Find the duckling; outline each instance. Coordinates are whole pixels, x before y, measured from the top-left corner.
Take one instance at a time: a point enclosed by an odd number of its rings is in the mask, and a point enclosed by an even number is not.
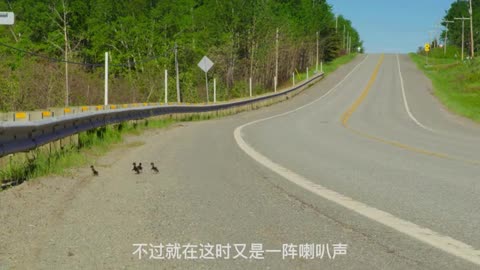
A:
[[[134,161],[133,166],[132,172],[133,171],[135,171],[136,174],[140,174],[140,169],[139,171],[138,167]]]
[[[96,171],[93,165],[90,166],[90,167],[92,171],[93,175],[94,176],[98,176],[99,174],[97,170]]]
[[[142,164],[141,161],[137,167],[137,168],[141,173],[143,169],[142,167]]]
[[[151,162],[151,167],[152,165],[151,169],[154,173],[158,173],[159,171],[157,167],[155,166],[153,162]]]

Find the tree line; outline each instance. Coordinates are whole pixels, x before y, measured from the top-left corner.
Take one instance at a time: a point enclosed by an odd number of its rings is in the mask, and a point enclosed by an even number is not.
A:
[[[441,23],[445,28],[442,32],[440,38],[444,44],[447,39],[447,46],[457,47],[453,51],[458,54],[458,48],[462,48],[462,20],[458,20],[458,18],[467,18],[464,22],[464,44],[465,56],[469,56],[471,47],[470,22],[469,20],[470,16],[470,2],[465,0],[459,1],[457,0],[452,3],[450,7],[446,12]],[[480,0],[472,0],[473,33],[474,49],[476,52],[480,47],[480,37],[479,33],[480,25]],[[433,47],[437,47],[439,42],[435,39],[431,42]],[[460,55],[456,55],[459,59]],[[447,30],[447,23],[448,25],[448,33]]]
[[[205,86],[202,72],[196,65],[203,55],[207,55],[215,63],[210,76],[217,78],[220,100],[248,96],[248,80],[252,78],[255,93],[259,94],[272,89],[278,51],[278,84],[290,80],[293,72],[302,72],[316,64],[318,39],[320,60],[326,62],[346,53],[348,41],[346,37],[351,37],[351,48],[363,47],[360,36],[347,18],[333,14],[331,6],[324,0],[178,0],[174,1],[144,0],[7,0],[0,2],[0,11],[13,11],[16,16],[14,26],[0,26],[0,110],[4,111],[37,109],[66,105],[103,104],[103,65],[105,51],[110,53],[110,103],[157,102],[163,99],[164,79],[164,70],[168,70],[168,88],[169,100],[176,101],[175,80],[175,47],[178,53],[179,75],[183,103],[205,101]]]

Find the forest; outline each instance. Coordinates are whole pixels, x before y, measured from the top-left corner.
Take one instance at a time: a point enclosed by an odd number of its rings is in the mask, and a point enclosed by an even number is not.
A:
[[[144,102],[159,102],[163,100],[165,81],[165,70],[168,70],[168,101],[176,101],[175,50],[177,53],[181,102],[204,102],[206,97],[205,88],[205,75],[196,64],[205,54],[215,63],[208,76],[217,80],[218,100],[226,100],[248,96],[248,78],[252,78],[254,94],[261,94],[273,90],[276,62],[278,53],[278,84],[282,85],[291,80],[292,73],[304,72],[316,64],[318,43],[320,61],[327,62],[347,53],[347,46],[350,39],[352,51],[362,48],[361,38],[349,20],[332,12],[332,8],[326,0],[177,0],[173,1],[161,0],[2,0],[0,4],[0,11],[10,11],[15,13],[15,25],[9,26],[0,24],[0,111],[10,111],[44,109],[52,107],[103,104],[105,52],[109,52],[109,102],[113,104]]]

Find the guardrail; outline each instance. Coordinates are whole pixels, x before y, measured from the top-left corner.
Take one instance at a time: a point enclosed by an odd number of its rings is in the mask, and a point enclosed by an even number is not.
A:
[[[308,80],[304,81],[289,89],[279,92],[244,100],[231,102],[207,105],[151,105],[147,104],[142,107],[119,108],[110,106],[109,110],[83,110],[81,106],[80,112],[74,114],[64,111],[61,116],[56,116],[51,112],[41,112],[41,117],[37,120],[31,120],[28,113],[14,113],[13,118],[21,119],[23,121],[7,122],[0,123],[0,157],[13,153],[29,151],[43,145],[81,132],[100,127],[132,120],[137,120],[160,115],[183,113],[197,113],[218,111],[251,104],[287,95],[303,88],[318,79],[323,77],[324,73],[320,73]]]

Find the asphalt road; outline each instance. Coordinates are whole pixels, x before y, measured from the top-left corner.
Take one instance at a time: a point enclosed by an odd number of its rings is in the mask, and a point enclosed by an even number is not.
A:
[[[431,96],[431,84],[405,55],[369,55],[360,56],[288,102],[216,120],[181,124],[167,130],[151,131],[139,137],[132,137],[97,162],[100,177],[91,177],[88,168],[78,170],[70,177],[44,178],[0,193],[0,269],[479,269],[480,247],[480,129],[478,125],[450,114]],[[230,259],[223,252],[215,259],[179,259],[149,259],[149,246],[140,260],[133,244],[196,244],[197,258],[208,244],[232,245]],[[312,259],[283,257],[284,244],[303,245],[307,243],[316,244],[333,253],[334,244],[347,244],[346,253],[330,259],[324,249],[324,256]],[[130,164],[134,161],[145,163],[155,162],[161,173],[146,172],[134,176]],[[234,257],[246,245],[243,255],[251,256],[252,244],[262,244],[264,259]],[[299,245],[289,250],[300,252]],[[319,248],[313,255],[322,254]]]

